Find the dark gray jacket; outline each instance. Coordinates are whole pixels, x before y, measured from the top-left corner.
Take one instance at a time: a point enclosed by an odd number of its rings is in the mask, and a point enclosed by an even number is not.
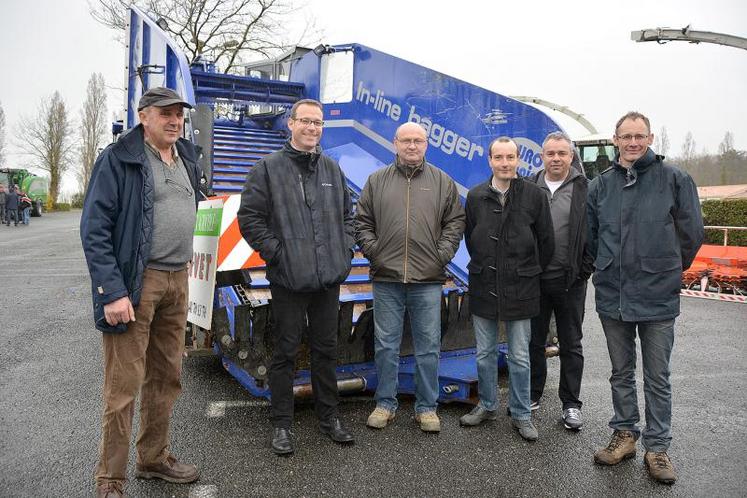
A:
[[[425,162],[413,170],[399,163],[392,164],[375,172],[368,178],[357,204],[356,227],[356,237],[363,254],[369,259],[371,277],[377,281],[408,283],[429,283],[444,282],[446,278],[444,267],[454,257],[464,230],[465,216],[454,181],[441,170]]]
[[[593,271],[593,258],[589,250],[587,242],[587,217],[586,206],[588,191],[588,179],[572,167],[568,181],[573,183],[573,189],[569,219],[569,234],[568,257],[564,263],[566,282],[567,287],[572,286],[578,279],[587,280]],[[534,184],[539,184],[540,178],[544,177],[546,171],[542,170],[529,178]]]
[[[588,211],[589,247],[595,259],[595,273],[593,277],[597,310],[600,316],[631,322],[644,321],[660,321],[674,318],[679,314],[681,275],[692,263],[704,237],[703,221],[696,187],[691,177],[678,168],[663,162],[663,158],[650,149],[628,170],[617,161],[591,182],[587,204]]]
[[[10,211],[17,210],[19,206],[19,197],[17,191],[14,189],[10,189],[6,194],[5,205],[6,209]]]
[[[312,153],[297,151],[287,141],[282,149],[259,160],[247,176],[238,213],[239,230],[252,248],[258,251],[267,264],[267,277],[270,282],[296,292],[309,292],[327,289],[344,281],[350,270],[354,244],[352,206],[344,175],[335,161],[317,151]]]

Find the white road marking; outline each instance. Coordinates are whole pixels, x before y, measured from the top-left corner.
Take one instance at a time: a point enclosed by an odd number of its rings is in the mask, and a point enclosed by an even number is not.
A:
[[[190,486],[189,491],[188,498],[211,498],[219,496],[218,493],[218,487],[215,485],[210,485],[200,484]]]
[[[209,418],[217,418],[225,416],[226,408],[257,407],[265,407],[270,405],[268,400],[260,399],[262,400],[226,401],[222,401],[210,402],[206,410],[206,416]]]

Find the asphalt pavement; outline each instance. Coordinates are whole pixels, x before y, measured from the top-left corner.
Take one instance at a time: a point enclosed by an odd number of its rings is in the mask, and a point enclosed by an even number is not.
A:
[[[251,397],[212,357],[188,358],[184,364],[183,391],[172,418],[172,450],[181,460],[195,463],[203,470],[199,482],[187,486],[133,479],[127,483],[126,493],[135,497],[354,496],[545,496],[726,497],[747,496],[747,363],[745,359],[747,309],[745,305],[685,298],[677,324],[673,361],[673,443],[669,453],[680,478],[674,486],[662,486],[648,479],[641,446],[636,458],[611,468],[594,466],[591,454],[609,440],[608,421],[612,413],[609,384],[610,364],[599,320],[593,310],[593,294],[589,291],[584,343],[586,361],[582,394],[585,428],[577,433],[565,430],[559,420],[561,406],[556,394],[559,360],[550,359],[548,385],[541,407],[533,416],[540,433],[539,442],[527,443],[511,428],[508,416],[476,428],[462,429],[457,420],[471,408],[457,404],[441,406],[442,433],[423,434],[413,420],[413,399],[403,398],[395,422],[381,432],[368,429],[363,424],[374,403],[368,395],[343,399],[340,417],[356,436],[355,446],[339,447],[318,432],[311,404],[298,405],[294,425],[297,452],[289,458],[277,458],[270,449],[267,401]],[[78,233],[79,211],[34,217],[30,226],[0,227],[0,496],[93,496],[93,475],[100,432],[102,366],[100,333],[92,327],[89,281]],[[501,373],[500,394],[503,407],[507,399],[505,372]],[[130,460],[129,476],[134,474],[134,448]],[[642,386],[639,381],[639,406],[643,406]]]

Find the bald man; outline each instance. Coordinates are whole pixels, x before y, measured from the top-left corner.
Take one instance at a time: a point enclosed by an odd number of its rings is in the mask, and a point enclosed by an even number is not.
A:
[[[364,254],[370,261],[370,271],[373,282],[375,344],[375,361],[379,380],[375,396],[377,406],[366,421],[369,428],[382,429],[395,417],[399,358],[405,312],[409,314],[416,359],[416,389],[415,418],[424,432],[440,432],[440,421],[437,415],[438,375],[441,329],[441,287],[446,278],[444,268],[456,252],[465,227],[465,216],[454,181],[442,171],[426,162],[425,155],[428,145],[426,130],[417,123],[409,122],[399,127],[394,138],[396,157],[392,164],[373,173],[368,179],[357,204],[356,239]]]

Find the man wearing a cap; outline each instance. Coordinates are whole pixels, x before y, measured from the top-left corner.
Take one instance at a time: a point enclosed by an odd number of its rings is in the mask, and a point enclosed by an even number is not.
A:
[[[163,479],[170,482],[185,483],[195,481],[200,475],[195,465],[179,463],[169,450],[169,423],[173,405],[181,390],[180,378],[187,310],[187,264],[192,255],[192,241],[201,176],[195,147],[183,138],[184,108],[192,107],[175,92],[166,88],[152,88],[143,95],[138,105],[139,125],[129,130],[101,153],[95,164],[84,203],[80,229],[82,243],[91,277],[95,327],[103,333],[103,357],[104,365],[102,434],[95,476],[97,497],[122,497],[126,474],[135,398],[141,391],[140,430],[137,439],[136,477]]]

